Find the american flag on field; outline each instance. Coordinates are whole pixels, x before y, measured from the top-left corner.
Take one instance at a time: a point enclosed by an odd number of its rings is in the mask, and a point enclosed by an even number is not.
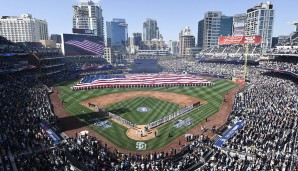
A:
[[[72,39],[65,42],[65,44],[72,45],[84,50],[88,51],[97,55],[102,54],[103,52],[104,47],[102,43],[98,42],[98,43],[93,42],[89,40],[84,39],[79,37],[76,37]]]
[[[91,75],[84,78],[78,83],[74,86],[72,87],[77,88],[96,86],[109,86],[107,87],[114,86],[127,86],[131,85],[140,86],[156,86],[161,85],[166,86],[166,85],[170,86],[177,85],[212,85],[214,84],[209,81],[204,79],[197,76],[192,75],[176,74],[135,74],[131,75]]]

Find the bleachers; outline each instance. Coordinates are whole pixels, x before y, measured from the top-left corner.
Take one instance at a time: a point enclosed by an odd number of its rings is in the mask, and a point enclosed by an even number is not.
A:
[[[240,60],[238,59],[242,60],[244,55],[246,54],[246,46],[242,45],[222,45],[220,46],[216,46],[203,50],[199,53],[199,57],[203,57],[211,59],[214,58],[220,59],[224,59],[231,60],[229,59]],[[261,47],[258,45],[252,45],[248,46],[248,60],[254,60],[259,59],[261,52]]]
[[[157,170],[226,170],[289,170],[296,160],[295,155],[297,151],[297,116],[297,84],[287,79],[287,77],[266,73],[261,69],[248,66],[249,73],[247,77],[250,81],[250,86],[236,94],[229,120],[224,127],[220,128],[214,138],[209,138],[202,133],[197,133],[195,138],[190,139],[187,144],[183,144],[186,150],[172,149],[168,151],[144,154],[138,154],[122,153],[116,150],[110,152],[99,144],[103,140],[87,135],[79,135],[66,140],[57,145],[40,125],[41,120],[46,122],[50,125],[60,127],[55,114],[51,111],[47,93],[48,89],[40,82],[34,78],[28,77],[14,77],[0,76],[0,111],[1,115],[0,120],[0,170],[70,170],[74,166],[82,170],[149,170],[153,168]],[[178,60],[160,60],[159,63],[163,66],[165,71],[176,73],[180,73],[184,71],[191,72],[215,74],[222,74],[242,76],[242,65],[236,65],[193,62]],[[245,120],[244,127],[236,132],[235,136],[224,143],[224,148],[220,149],[213,147],[214,142],[220,139],[227,128],[233,125],[233,121],[238,119]],[[295,72],[297,63],[295,59],[290,62],[283,60],[265,63],[264,66]],[[98,79],[125,78],[124,74],[114,75],[100,75],[91,75],[83,81],[89,83]],[[63,71],[62,73],[69,77],[69,71]],[[250,156],[255,157],[250,160]]]

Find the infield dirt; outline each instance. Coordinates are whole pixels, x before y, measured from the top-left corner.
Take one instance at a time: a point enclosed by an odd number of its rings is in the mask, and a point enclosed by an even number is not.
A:
[[[156,98],[162,100],[180,105],[182,107],[194,104],[195,103],[200,101],[201,105],[205,104],[206,102],[198,98],[181,94],[168,92],[156,91],[132,91],[128,92],[114,93],[89,99],[81,103],[83,105],[87,107],[88,107],[88,103],[91,103],[100,107],[105,108],[112,104],[138,97],[151,97]]]

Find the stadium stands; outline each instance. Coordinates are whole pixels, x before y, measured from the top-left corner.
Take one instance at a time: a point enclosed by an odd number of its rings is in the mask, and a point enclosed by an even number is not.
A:
[[[298,32],[294,32],[289,38],[281,42],[277,42],[279,43],[273,48],[267,51],[269,52],[266,53],[271,54],[298,54]]]
[[[278,70],[282,70],[292,72],[296,74],[298,74],[298,63],[294,63],[278,62],[264,62],[261,66],[265,68]]]
[[[229,169],[236,169],[244,170],[249,169],[253,170],[258,169],[263,169],[267,170],[272,168],[281,169],[285,169],[289,168],[292,160],[289,154],[293,153],[283,153],[283,151],[294,150],[293,144],[293,140],[297,131],[297,124],[295,125],[297,118],[297,105],[294,101],[298,97],[292,97],[280,104],[285,111],[279,110],[277,114],[270,117],[270,114],[267,116],[265,112],[267,108],[259,108],[263,105],[258,105],[258,98],[262,104],[264,98],[271,104],[276,104],[276,102],[282,102],[278,99],[270,100],[278,92],[271,88],[275,87],[284,92],[288,92],[292,95],[298,93],[290,91],[297,89],[297,85],[289,81],[285,81],[282,79],[259,74],[257,72],[252,74],[254,76],[252,88],[243,91],[238,93],[235,102],[231,119],[242,119],[246,121],[243,130],[247,130],[248,136],[242,136],[242,130],[230,140],[224,144],[224,150],[213,147],[213,141],[203,135],[201,135],[191,141],[186,153],[171,159],[166,157],[166,153],[170,154],[172,152],[166,152],[155,155],[149,154],[144,156],[136,155],[122,154],[117,151],[111,154],[104,148],[99,146],[97,140],[87,135],[79,135],[71,140],[71,138],[62,143],[59,147],[44,151],[34,152],[36,148],[40,150],[51,145],[53,143],[47,134],[40,134],[48,140],[40,142],[36,140],[34,146],[29,144],[24,146],[18,145],[11,144],[9,149],[17,149],[12,151],[15,156],[13,161],[4,162],[6,167],[14,167],[8,162],[14,162],[16,167],[20,169],[33,168],[40,170],[50,168],[60,169],[74,167],[70,165],[78,166],[82,169],[96,170],[100,168],[112,169],[111,168],[122,170],[132,168],[139,169],[157,168],[160,169],[192,169],[207,170],[216,169],[220,170]],[[254,148],[244,144],[239,145],[239,138],[248,138],[251,131],[262,130],[267,130],[266,126],[270,126],[268,120],[279,123],[279,118],[284,118],[283,112],[287,114],[289,122],[286,121],[280,122],[287,125],[275,127],[271,127],[273,132],[279,133],[276,129],[280,130],[279,137],[276,133],[277,138],[284,138],[284,144],[279,148],[275,148],[279,154],[264,158],[265,150],[270,149],[271,139],[260,136],[259,144]],[[11,81],[5,85],[1,85],[2,89],[7,89],[2,95],[7,99],[20,97],[24,96],[14,96],[17,94],[7,94],[6,92],[10,92],[8,86],[16,91],[16,93],[20,93],[18,89],[24,93],[30,89],[37,94],[25,97],[34,97],[46,93],[42,93],[36,88],[43,86],[30,79],[19,80],[17,82]],[[25,118],[24,117],[12,118],[13,109],[1,101],[2,110],[10,111],[10,115],[3,115],[12,119],[3,119],[1,125],[5,125],[5,130],[9,130],[15,127],[15,124],[10,125],[5,124],[8,120],[14,123],[15,119]],[[50,121],[42,111],[46,112],[48,110],[41,110],[34,108],[33,102],[33,108],[25,113],[33,110],[33,116]],[[239,155],[235,155],[235,151],[239,154],[246,154],[254,156],[254,161],[249,158],[243,158]],[[258,125],[264,126],[259,128],[250,124],[255,124],[254,119],[259,122]],[[28,151],[33,153],[17,155],[19,152]],[[264,91],[268,93],[261,96],[256,95],[262,93],[259,91]],[[284,100],[285,93],[276,97],[278,97]],[[49,103],[39,103],[35,104],[36,108],[43,104]],[[23,109],[19,108],[18,112],[22,113]],[[29,112],[26,118],[31,119]],[[270,131],[264,135],[272,135]],[[39,158],[45,154],[47,158]],[[271,161],[273,161],[273,165],[267,164]],[[285,104],[291,108],[284,108]],[[263,111],[257,115],[258,110]],[[37,123],[28,121],[24,123]],[[268,100],[264,97],[268,94]],[[23,122],[17,121],[18,125]],[[253,98],[255,101],[248,101]],[[257,148],[259,151],[252,151]],[[241,100],[245,96],[245,101]],[[268,110],[267,113],[273,113]],[[18,107],[26,106],[25,104]],[[22,85],[21,89],[18,85]],[[40,132],[37,129],[36,133]],[[269,145],[264,146],[264,143]],[[137,159],[142,157],[142,160]],[[20,137],[24,136],[22,133]]]
[[[296,57],[283,57],[279,56],[274,59],[269,61],[265,61],[261,63],[260,67],[268,69],[272,69],[277,70],[291,72],[297,75],[298,75],[298,58]]]
[[[228,151],[234,151],[237,153],[251,154],[255,157],[254,164],[242,162],[245,171],[248,167],[253,170],[268,170],[272,168],[275,168],[279,170],[289,170],[294,152],[295,146],[295,140],[297,136],[297,105],[298,93],[297,84],[279,77],[271,77],[265,74],[256,73],[254,77],[251,78],[253,85],[249,88],[237,94],[235,101],[232,117],[240,120],[244,120],[245,123],[243,128],[237,132],[235,136],[228,141],[224,143],[224,148]]]
[[[221,46],[216,46],[206,49],[202,50],[199,54],[198,57],[213,58],[219,59],[238,60],[243,60],[245,55],[246,55],[246,46],[242,45],[219,45]],[[247,53],[248,60],[258,60],[261,54],[261,49],[260,45],[249,45],[248,48],[248,55]]]
[[[65,56],[66,69],[69,70],[88,70],[83,68],[85,68],[91,67],[89,68],[92,69],[92,67],[107,65],[109,64],[105,59],[97,56],[67,56],[66,58]]]
[[[0,54],[5,53],[25,53],[25,51],[19,46],[15,43],[12,42],[8,40],[4,37],[0,36]]]
[[[174,73],[182,73],[201,74],[218,75],[227,76],[231,78],[232,76],[237,77],[242,77],[243,75],[243,65],[229,64],[214,63],[210,63],[191,61],[186,61],[182,59],[175,59],[175,60],[168,58],[164,58],[160,60],[159,59],[159,63],[163,68],[163,72]]]
[[[230,116],[226,123],[228,130],[238,121],[243,121],[243,127],[236,131],[234,136],[224,141],[221,147],[213,146],[227,131],[215,131],[216,135],[212,138],[204,135],[204,131],[198,133],[185,144],[183,149],[175,149],[142,155],[138,154],[122,153],[117,150],[111,151],[102,145],[101,140],[87,134],[83,135],[79,134],[74,137],[59,141],[53,134],[59,133],[59,120],[52,110],[48,95],[50,89],[34,77],[22,77],[10,74],[0,74],[0,81],[0,131],[0,147],[1,151],[0,162],[0,170],[133,170],[197,170],[201,171],[218,170],[294,170],[297,158],[298,114],[298,91],[297,80],[292,82],[286,74],[266,72],[261,68],[268,68],[289,71],[297,74],[297,59],[283,60],[278,57],[275,61],[261,63],[261,67],[248,66],[248,86],[237,93]],[[159,60],[159,64],[164,68],[163,72],[179,74],[184,73],[218,75],[224,75],[232,77],[242,77],[242,65],[197,62],[180,59],[172,60],[164,58]],[[71,77],[74,72],[67,70],[62,70],[57,75],[53,73],[52,77],[58,77],[62,80]],[[87,57],[91,59],[70,59],[71,64],[93,63],[93,57]],[[89,70],[73,74],[98,74],[106,71]],[[9,63],[1,63],[2,68],[11,68],[16,60]],[[108,78],[114,77],[123,78],[123,74],[114,76],[101,74],[101,77]],[[85,83],[98,79],[94,76],[86,77]],[[45,62],[43,66],[54,65],[60,62]],[[227,51],[227,47],[222,47],[219,51]]]

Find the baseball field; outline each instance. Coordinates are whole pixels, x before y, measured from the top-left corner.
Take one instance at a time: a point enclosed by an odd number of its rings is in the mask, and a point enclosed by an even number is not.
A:
[[[113,88],[86,90],[71,91],[70,87],[76,84],[79,80],[64,83],[56,86],[60,91],[59,96],[62,103],[63,100],[63,106],[71,116],[80,120],[84,125],[88,125],[91,129],[105,138],[119,148],[130,151],[147,151],[160,149],[173,141],[203,121],[217,112],[220,108],[225,96],[226,92],[236,87],[238,85],[228,81],[216,79],[207,79],[215,84],[214,86],[206,87],[201,86],[187,87],[157,87],[135,88]],[[127,135],[129,129],[127,126],[101,115],[93,109],[89,108],[87,104],[90,103],[98,105],[108,111],[118,115],[127,120],[138,125],[144,125],[162,118],[183,108],[184,106],[192,104],[200,100],[202,105],[181,116],[158,127],[152,132],[151,136],[148,140],[144,139],[140,142],[146,145],[141,148],[137,148],[136,145],[140,140],[134,139]],[[191,120],[191,124],[184,127],[175,127],[174,124],[183,119]],[[99,121],[109,122],[108,127],[100,127],[94,124]],[[157,135],[152,137],[156,131]]]

